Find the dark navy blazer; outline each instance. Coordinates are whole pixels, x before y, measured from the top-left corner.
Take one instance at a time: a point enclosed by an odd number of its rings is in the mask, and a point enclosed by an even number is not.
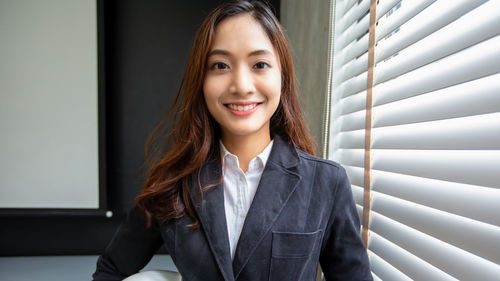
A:
[[[296,149],[293,144],[288,144],[276,136],[275,141],[253,201],[247,215],[237,246],[233,262],[231,260],[224,205],[223,189],[221,183],[205,191],[201,197],[196,186],[190,191],[201,224],[200,228],[187,227],[193,220],[188,216],[162,224],[155,222],[148,229],[143,213],[136,208],[131,211],[102,256],[98,260],[94,281],[120,280],[136,272],[145,266],[160,246],[164,244],[185,281],[279,281],[314,281],[319,260],[327,280],[372,280],[366,250],[359,236],[360,223],[345,170],[336,163],[315,157]],[[221,159],[213,159],[204,164],[199,174],[202,186],[221,182]]]

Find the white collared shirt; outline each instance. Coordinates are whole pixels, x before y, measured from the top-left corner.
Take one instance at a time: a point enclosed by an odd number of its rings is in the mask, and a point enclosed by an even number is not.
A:
[[[257,156],[250,161],[246,174],[241,170],[237,156],[229,152],[220,141],[221,150],[223,177],[224,201],[225,211],[231,255],[233,260],[237,243],[241,233],[246,216],[256,192],[265,166],[273,145],[273,139],[267,147]]]

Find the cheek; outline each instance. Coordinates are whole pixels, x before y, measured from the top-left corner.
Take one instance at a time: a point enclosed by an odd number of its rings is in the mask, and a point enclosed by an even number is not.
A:
[[[207,105],[210,109],[212,103],[214,102],[214,99],[216,99],[215,92],[216,94],[216,89],[214,89],[214,85],[215,86],[210,79],[206,79],[203,86],[203,94]]]
[[[221,108],[219,106],[219,100],[221,91],[220,88],[220,83],[214,81],[218,79],[212,79],[206,78],[203,87],[203,94],[206,106],[211,117],[215,119],[218,124],[220,121]]]
[[[206,77],[203,87],[203,92],[207,103],[211,103],[216,102],[221,95],[224,91],[224,86],[223,81],[220,80],[222,79],[217,79],[213,77],[208,77],[207,79]]]
[[[281,94],[282,88],[281,78],[281,74],[280,73],[276,73],[272,83],[269,86],[270,90],[271,89],[273,96],[272,98],[277,102],[279,102]]]

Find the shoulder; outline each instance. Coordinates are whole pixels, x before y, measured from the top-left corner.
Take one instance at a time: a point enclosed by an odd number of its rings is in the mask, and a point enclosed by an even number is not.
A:
[[[332,169],[334,170],[343,172],[344,168],[339,164],[333,161],[322,158],[315,156],[312,155],[301,150],[297,149],[297,153],[300,160],[302,162],[307,165],[310,165],[319,166],[324,169]]]
[[[299,162],[298,171],[306,181],[310,181],[314,185],[336,193],[338,188],[343,188],[344,182],[348,182],[346,171],[341,165],[333,161],[314,156],[303,151],[297,149],[297,154],[299,158]]]
[[[348,198],[348,196],[352,196],[350,185],[345,169],[339,164],[333,161],[314,156],[297,149],[297,153],[299,158],[299,164],[296,171],[301,175],[302,183],[314,192],[310,192],[316,198],[316,202],[324,202],[328,208],[333,208],[333,205],[338,205],[336,202],[340,200],[348,200],[346,202],[352,202]]]

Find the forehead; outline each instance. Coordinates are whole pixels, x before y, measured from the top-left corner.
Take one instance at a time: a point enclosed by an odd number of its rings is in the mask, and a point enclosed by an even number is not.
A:
[[[225,19],[217,25],[215,32],[211,49],[223,49],[231,51],[240,50],[238,51],[249,50],[266,49],[274,54],[273,46],[263,27],[261,25],[251,14],[243,14],[241,15],[233,16]]]

